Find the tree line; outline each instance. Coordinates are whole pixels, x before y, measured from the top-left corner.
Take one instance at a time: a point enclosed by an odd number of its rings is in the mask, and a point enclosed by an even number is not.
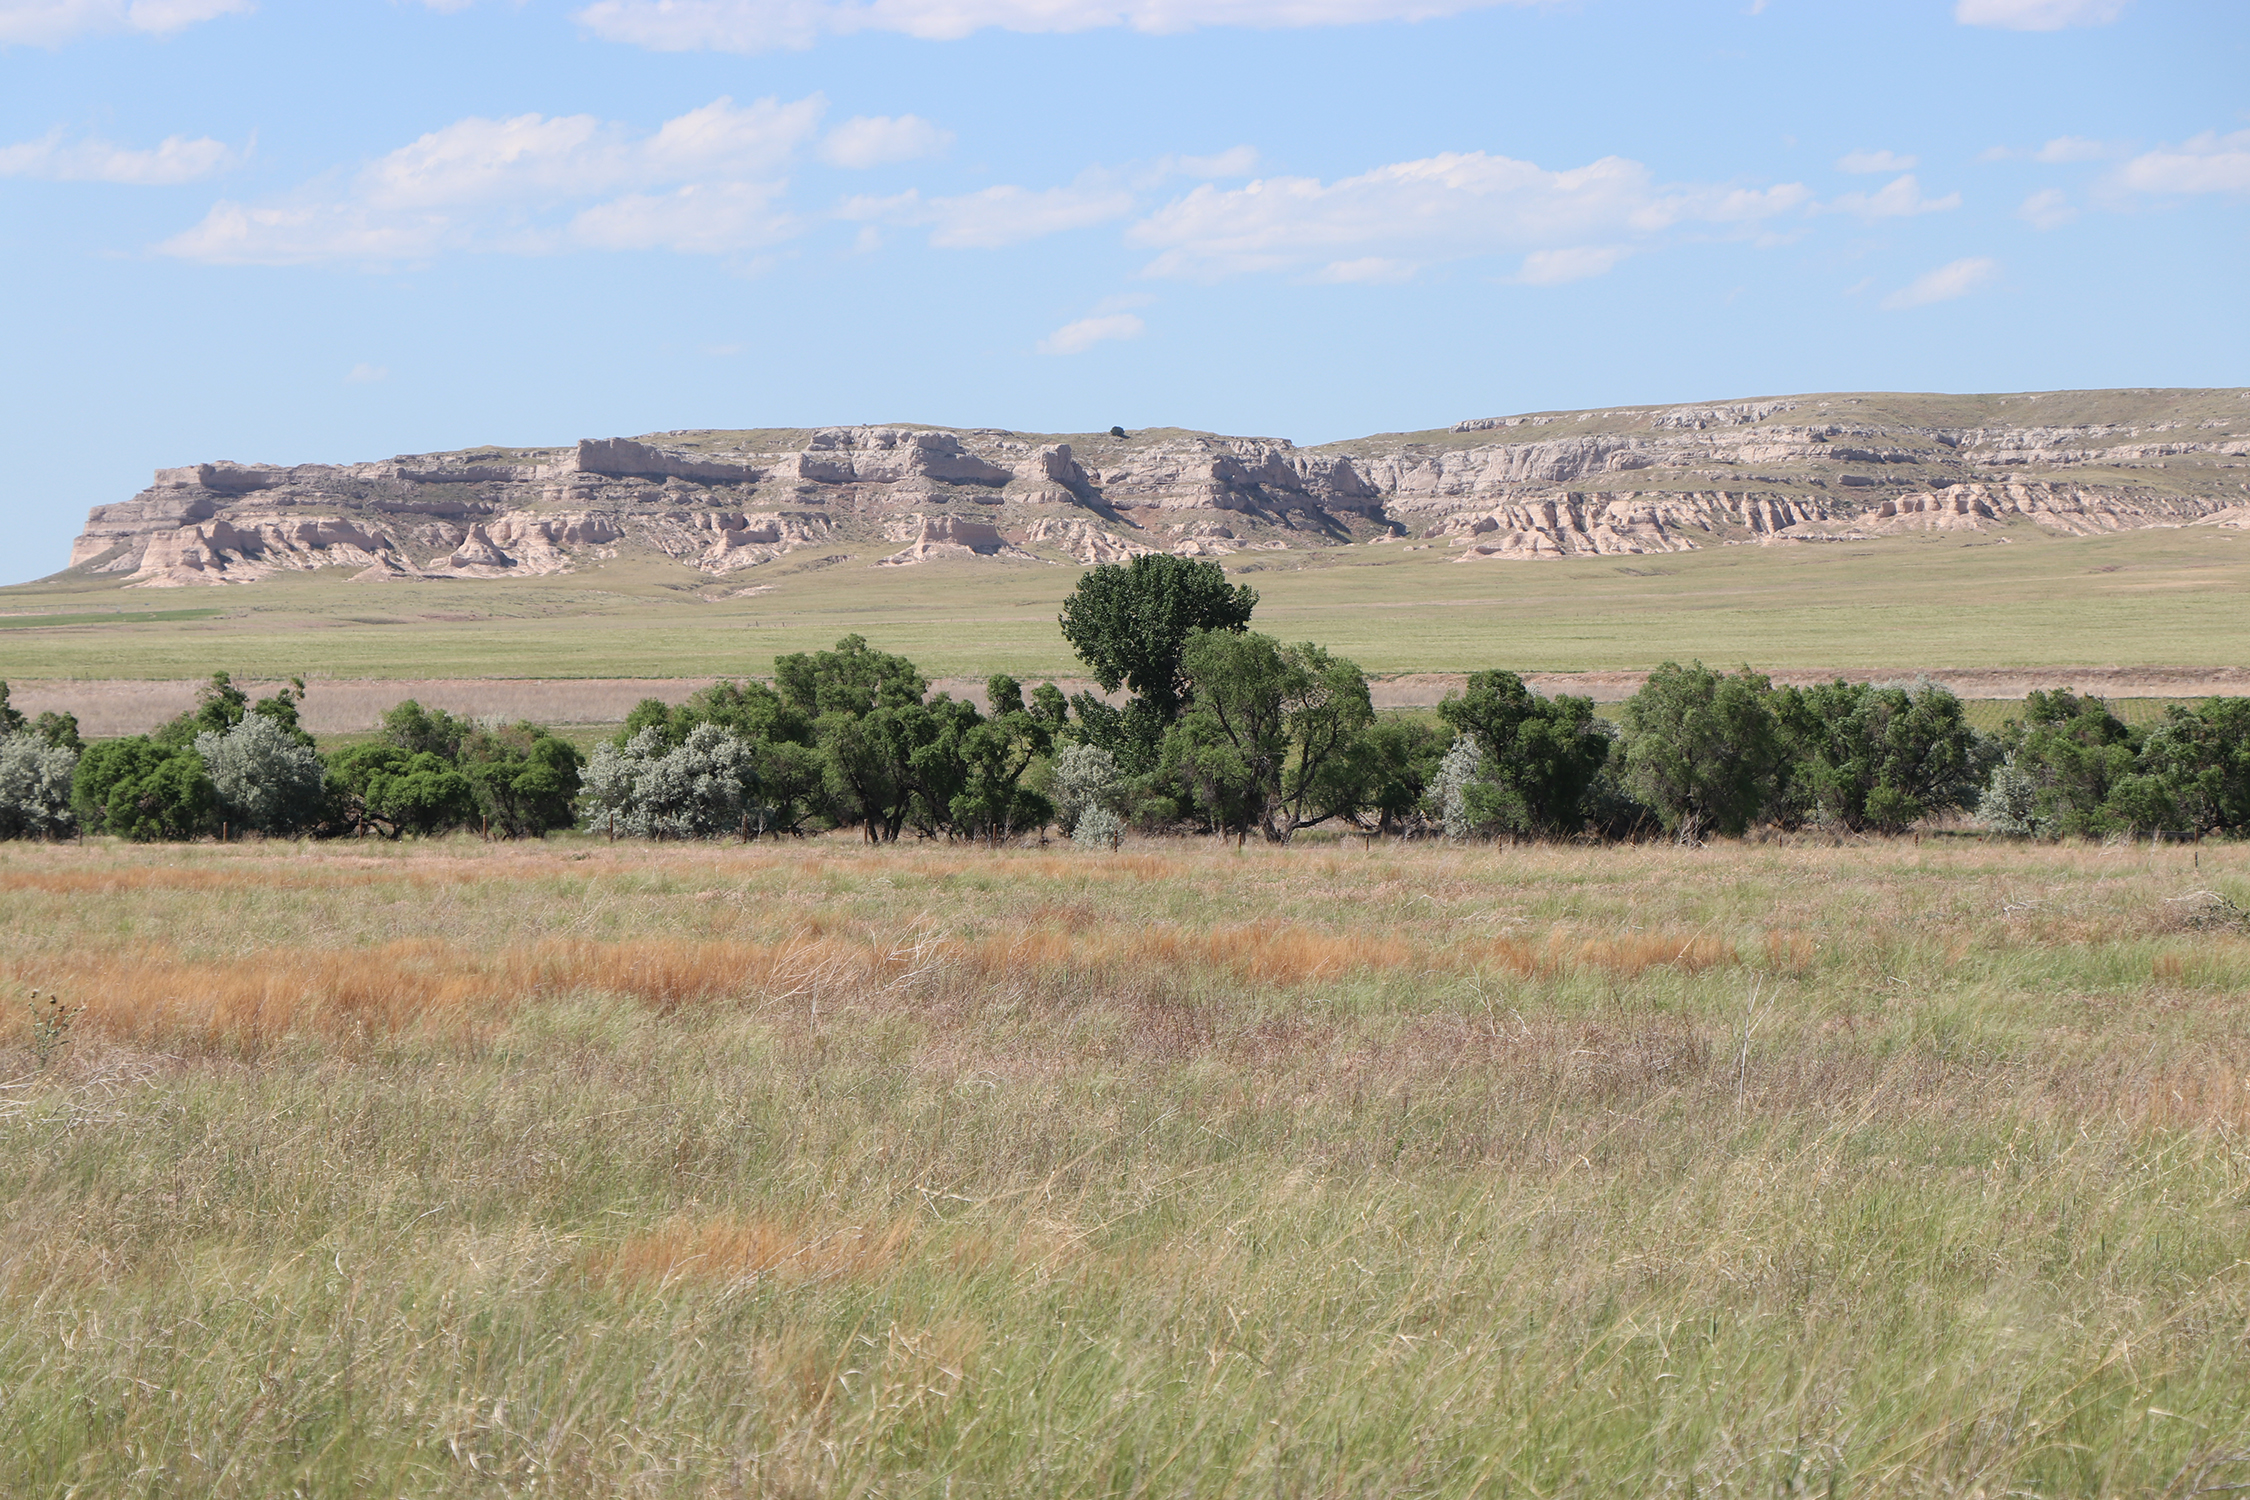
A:
[[[302,680],[254,702],[222,672],[201,687],[195,707],[153,733],[85,744],[69,715],[15,713],[0,683],[0,837],[408,836],[470,830],[513,839],[575,826],[619,838],[746,838],[854,827],[876,844],[906,837],[1003,842],[1055,829],[1087,845],[1115,844],[1127,829],[1210,833],[1282,843],[1309,826],[1408,836],[1697,840],[1762,826],[1895,834],[1928,817],[1973,811],[1998,831],[2036,837],[2240,833],[2250,828],[2250,699],[2214,699],[2129,727],[2098,698],[2037,691],[1997,736],[1979,733],[1956,695],[1936,684],[1776,686],[1762,674],[1665,662],[1610,722],[1584,697],[1539,695],[1511,671],[1476,672],[1430,716],[1376,714],[1362,668],[1314,643],[1287,643],[1249,629],[1258,596],[1208,562],[1154,555],[1089,571],[1066,602],[1058,624],[1102,694],[989,678],[984,707],[937,692],[912,662],[849,635],[831,650],[778,657],[771,681],[723,681],[675,705],[648,698],[589,757],[542,725],[465,719],[409,701],[387,713],[373,739],[323,752],[300,722]]]

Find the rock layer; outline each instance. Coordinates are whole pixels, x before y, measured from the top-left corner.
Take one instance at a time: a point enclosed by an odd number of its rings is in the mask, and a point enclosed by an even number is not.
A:
[[[905,542],[881,561],[898,566],[944,557],[1101,563],[1159,550],[1215,558],[1244,550],[1328,546],[1412,536],[1457,550],[1462,561],[1673,552],[1725,544],[1835,541],[1912,531],[2029,525],[2074,534],[2242,517],[2250,503],[2250,391],[2052,392],[2008,397],[1836,395],[1474,419],[1444,429],[1299,448],[1285,440],[1181,431],[1053,436],[893,425],[782,431],[690,431],[581,441],[564,449],[477,449],[346,465],[207,463],[164,469],[132,500],[93,508],[71,565],[150,587],[251,581],[285,571],[343,567],[359,578],[493,578],[557,573],[627,554],[663,557],[713,575],[759,567],[812,544]]]

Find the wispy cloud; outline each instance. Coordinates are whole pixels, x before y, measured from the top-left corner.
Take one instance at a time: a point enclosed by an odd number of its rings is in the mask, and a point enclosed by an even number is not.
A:
[[[1039,344],[1039,352],[1051,355],[1067,355],[1080,353],[1100,342],[1136,339],[1146,330],[1143,319],[1132,313],[1110,313],[1083,318],[1064,325]]]
[[[1915,175],[1910,173],[1899,177],[1872,194],[1858,192],[1839,195],[1824,206],[1830,211],[1848,213],[1870,220],[1897,217],[1906,217],[1958,208],[1962,200],[1958,192],[1934,199],[1923,196]]]
[[[1625,247],[1604,246],[1535,251],[1527,255],[1516,279],[1524,284],[1545,286],[1563,284],[1606,274],[1631,252]]]
[[[850,169],[865,169],[940,155],[954,142],[953,134],[915,115],[894,117],[855,117],[832,129],[820,145],[820,156],[830,164]]]
[[[2102,25],[2115,21],[2125,10],[2130,0],[1957,0],[1954,17],[1962,24],[2022,31],[2053,31],[2072,27]]]
[[[198,23],[229,15],[247,14],[255,8],[251,0],[0,0],[0,46],[17,45],[57,46],[90,35],[130,33],[165,35]]]
[[[2250,129],[2222,136],[2209,131],[2176,147],[2164,146],[2131,159],[2119,170],[2115,183],[2128,191],[2156,195],[2250,194]]]
[[[1798,208],[1811,196],[1800,183],[1753,188],[1657,184],[1641,163],[1613,157],[1563,172],[1478,151],[1397,163],[1336,181],[1289,177],[1259,179],[1236,189],[1203,185],[1146,216],[1129,231],[1129,240],[1159,252],[1145,269],[1149,275],[1214,279],[1237,274],[1329,268],[1317,279],[1353,279],[1351,268],[1380,266],[1393,280],[1424,264],[1514,251],[1548,256],[1525,270],[1607,268],[1620,256],[1619,238],[1648,239],[1675,228],[1736,231]]]
[[[343,378],[346,383],[360,384],[375,383],[387,380],[389,373],[388,368],[363,362],[354,365]]]
[[[1102,172],[1085,174],[1077,185],[1038,190],[1007,184],[960,196],[925,198],[917,190],[882,198],[858,198],[847,201],[837,212],[846,220],[929,227],[932,246],[951,249],[999,248],[1119,219],[1134,211],[1135,195]]]
[[[71,142],[59,128],[38,140],[0,147],[0,177],[22,177],[61,181],[90,181],[137,185],[177,185],[209,176],[234,164],[240,158],[233,149],[215,139],[172,136],[150,149],[125,148],[92,137]]]
[[[2077,210],[2071,205],[2068,195],[2059,189],[2046,189],[2030,194],[2017,211],[2017,216],[2040,230],[2051,230],[2069,223],[2077,217]]]
[[[1918,158],[1911,155],[1900,155],[1887,150],[1856,150],[1845,155],[1836,162],[1836,167],[1843,172],[1858,174],[1872,174],[1909,171],[1918,164]]]
[[[1973,257],[1956,260],[1925,274],[1884,299],[1881,305],[1888,310],[1910,309],[1961,298],[1989,283],[1998,274],[1999,262],[1987,257]]]
[[[1333,262],[1313,274],[1310,279],[1315,282],[1329,284],[1400,284],[1411,280],[1418,270],[1414,263],[1386,257],[1371,256]]]
[[[2033,159],[2044,164],[2063,164],[2100,160],[2123,154],[2122,149],[2104,142],[2078,137],[2065,136],[2051,139],[2033,153]]]
[[[320,182],[280,200],[255,204],[220,202],[199,224],[158,246],[165,254],[221,263],[278,264],[331,260],[386,262],[421,260],[445,250],[551,251],[575,246],[604,249],[668,248],[693,253],[718,253],[772,243],[796,227],[774,204],[785,185],[778,173],[815,132],[825,102],[816,95],[789,104],[766,98],[741,107],[724,97],[642,135],[587,115],[463,119],[367,164],[340,189]]]
[[[1536,4],[1540,0],[876,0],[789,0],[598,0],[575,13],[580,24],[604,39],[665,51],[705,50],[744,53],[809,46],[822,36],[872,31],[895,32],[932,40],[955,39],[986,29],[1033,33],[1065,33],[1121,27],[1148,33],[1176,33],[1214,27],[1278,29],[1426,20],[1504,4]]]

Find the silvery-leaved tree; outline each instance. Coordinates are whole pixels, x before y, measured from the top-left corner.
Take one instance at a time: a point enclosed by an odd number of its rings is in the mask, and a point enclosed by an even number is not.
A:
[[[195,736],[194,749],[202,761],[217,800],[220,818],[234,829],[283,836],[314,827],[323,820],[325,771],[317,752],[275,717],[248,712],[225,732],[207,730]]]
[[[583,779],[587,825],[597,830],[658,839],[706,838],[739,832],[747,819],[761,832],[769,811],[759,803],[755,756],[749,741],[717,725],[708,723],[695,726],[677,747],[670,747],[656,728],[644,729],[622,747],[607,742],[597,746]]]
[[[0,839],[64,837],[77,827],[71,806],[72,782],[79,758],[78,752],[66,745],[54,744],[35,732],[23,730],[0,737]]]

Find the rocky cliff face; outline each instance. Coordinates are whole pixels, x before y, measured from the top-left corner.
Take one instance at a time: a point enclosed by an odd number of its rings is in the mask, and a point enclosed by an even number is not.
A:
[[[1979,529],[2025,524],[2074,533],[2157,525],[2243,524],[2250,501],[2250,391],[2056,392],[2013,397],[1811,396],[1723,404],[1532,414],[1301,449],[1286,441],[1166,430],[1057,439],[1000,431],[874,426],[795,431],[692,431],[583,441],[567,449],[485,449],[335,466],[208,463],[157,471],[154,485],[129,501],[94,508],[71,564],[147,587],[250,581],[285,570],[347,567],[357,579],[534,576],[584,567],[627,553],[662,556],[712,575],[754,568],[805,547],[884,548],[890,566],[946,557],[1097,563],[1159,550],[1195,556],[1387,541],[1452,549],[1461,560],[1668,552],[1725,544],[1835,541],[1930,528]]]

